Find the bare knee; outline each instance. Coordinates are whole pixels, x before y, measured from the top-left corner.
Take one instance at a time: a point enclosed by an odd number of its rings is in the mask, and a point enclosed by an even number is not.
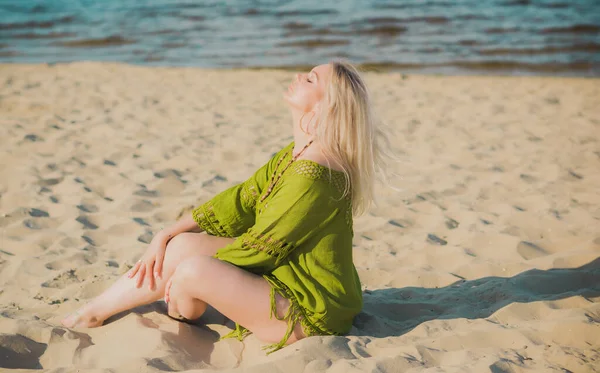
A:
[[[206,234],[186,232],[177,235],[171,239],[167,245],[167,254],[177,257],[181,256],[185,258],[189,257],[190,255],[204,255],[209,256],[213,255],[215,250],[214,251],[211,247],[210,237]]]
[[[175,270],[180,263],[191,257],[198,255],[202,255],[202,251],[200,247],[202,244],[202,239],[198,237],[199,233],[192,233],[184,232],[186,233],[181,233],[172,238],[167,245],[164,260],[164,268],[170,272]]]
[[[214,283],[220,280],[219,276],[218,263],[223,263],[219,260],[208,256],[196,255],[182,261],[176,268],[172,277],[173,284],[179,286],[185,293],[208,303],[215,297],[220,297],[220,294],[216,294]]]
[[[188,283],[198,283],[199,278],[205,274],[207,269],[210,265],[210,260],[217,260],[219,259],[214,259],[207,256],[198,255],[186,259],[181,261],[175,270],[174,277],[183,282]]]
[[[177,235],[170,239],[167,245],[167,250],[179,250],[193,246],[193,243],[198,241],[197,237],[198,233],[183,232]]]
[[[204,233],[197,233],[185,232],[177,235],[170,240],[167,246],[167,251],[172,248],[178,251],[192,251],[194,255],[199,255],[212,256],[216,253],[218,249],[222,248],[235,241],[233,238],[220,237],[214,236]]]

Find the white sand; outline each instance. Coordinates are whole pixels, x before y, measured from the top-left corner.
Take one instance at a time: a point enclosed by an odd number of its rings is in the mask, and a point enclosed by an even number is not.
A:
[[[22,372],[43,368],[52,372],[83,371],[138,372],[227,369],[251,372],[599,372],[600,364],[600,80],[592,79],[513,77],[448,77],[366,73],[380,115],[399,131],[392,140],[404,160],[392,169],[401,176],[392,179],[403,191],[380,190],[379,206],[355,221],[355,262],[365,288],[365,306],[348,337],[311,337],[266,357],[255,337],[216,342],[232,325],[214,312],[195,327],[166,318],[160,304],[147,306],[95,330],[68,330],[58,320],[107,287],[143,253],[153,233],[218,192],[245,179],[291,140],[291,120],[281,95],[294,74],[281,71],[229,71],[136,67],[116,64],[80,63],[63,65],[0,65],[0,368],[19,368]]]

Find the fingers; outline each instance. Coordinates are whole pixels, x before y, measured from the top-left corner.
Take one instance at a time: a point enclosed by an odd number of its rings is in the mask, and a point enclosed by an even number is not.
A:
[[[148,289],[152,291],[155,287],[155,280],[153,272],[153,270],[155,262],[152,259],[150,262],[146,264],[146,277],[148,281]]]
[[[170,301],[170,291],[172,283],[172,278],[171,280],[170,278],[165,287],[165,293],[164,298],[166,303],[168,304]]]
[[[164,259],[164,250],[159,250],[156,257],[152,257],[147,260],[139,260],[130,271],[128,275],[129,278],[133,278],[137,275],[136,284],[136,288],[140,288],[144,282],[144,278],[146,278],[148,282],[148,286],[149,290],[154,290],[156,287],[156,279],[162,279],[162,263]]]
[[[140,267],[141,263],[141,260],[138,260],[130,270],[129,274],[128,275],[129,278],[133,278],[138,271]]]
[[[156,257],[156,261],[154,267],[154,277],[158,279],[162,279],[162,275],[163,263],[165,255],[165,250],[159,250],[157,253]]]
[[[141,266],[139,271],[137,275],[136,286],[136,288],[140,288],[142,286],[144,277],[146,272],[146,266],[144,262]]]

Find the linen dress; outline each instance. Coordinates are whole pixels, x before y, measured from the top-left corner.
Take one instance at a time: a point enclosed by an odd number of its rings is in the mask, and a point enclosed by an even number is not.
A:
[[[353,262],[352,248],[353,228],[351,199],[347,196],[342,198],[345,182],[344,174],[309,160],[296,160],[287,169],[267,197],[261,203],[260,198],[267,190],[274,174],[280,172],[292,157],[294,141],[276,154],[249,179],[218,194],[212,199],[193,210],[193,218],[201,228],[209,234],[217,236],[236,238],[234,242],[218,250],[214,257],[261,276],[271,284],[271,317],[276,316],[275,292],[290,300],[289,310],[281,320],[287,321],[288,329],[281,342],[262,347],[270,353],[282,348],[293,331],[295,325],[300,322],[305,335],[342,335],[350,331],[354,317],[362,310],[363,302],[360,280]],[[236,329],[222,338],[235,337],[241,340],[250,332],[236,322]]]

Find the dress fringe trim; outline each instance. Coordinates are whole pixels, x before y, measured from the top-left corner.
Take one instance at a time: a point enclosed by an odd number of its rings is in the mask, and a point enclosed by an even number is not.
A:
[[[273,276],[263,275],[263,276],[271,286],[270,297],[270,318],[274,317],[278,320],[287,321],[287,329],[281,341],[271,344],[263,346],[262,349],[265,350],[267,355],[279,350],[285,346],[297,323],[300,322],[303,332],[307,337],[317,335],[342,335],[340,334],[320,327],[311,322],[307,316],[311,313],[299,305],[295,297],[288,288]],[[235,329],[218,340],[222,340],[228,338],[235,338],[241,341],[252,332],[237,323]],[[282,318],[277,315],[276,292],[290,301],[290,305],[286,313]]]
[[[224,339],[231,338],[235,338],[239,341],[241,341],[248,335],[252,332],[237,323],[235,323],[235,328],[229,333],[221,337],[220,337],[219,341]]]
[[[294,246],[286,241],[263,235],[263,234],[255,232],[251,227],[246,234],[241,235],[242,245],[247,248],[251,248],[258,251],[262,251],[275,258],[275,266],[279,265],[284,258],[292,251],[294,250]]]
[[[192,211],[193,218],[201,229],[214,236],[227,237],[231,237],[226,230],[220,223],[215,214],[211,201],[210,200]]]

